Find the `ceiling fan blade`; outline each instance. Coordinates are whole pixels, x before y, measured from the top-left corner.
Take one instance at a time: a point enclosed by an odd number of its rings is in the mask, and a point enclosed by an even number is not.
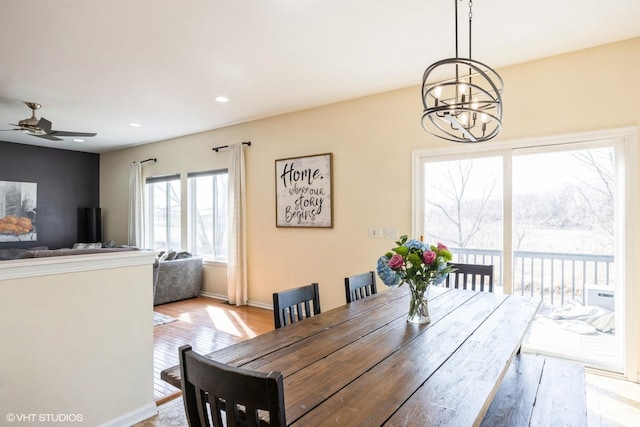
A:
[[[42,117],[39,121],[38,123],[38,127],[43,131],[48,134],[52,132],[51,131],[52,122]]]
[[[66,131],[62,131],[54,130],[48,133],[51,135],[60,136],[77,136],[88,137],[92,137],[97,135],[97,133],[76,132]]]
[[[58,138],[50,134],[46,134],[44,135],[31,135],[33,136],[49,140],[54,141],[64,141],[60,138]]]

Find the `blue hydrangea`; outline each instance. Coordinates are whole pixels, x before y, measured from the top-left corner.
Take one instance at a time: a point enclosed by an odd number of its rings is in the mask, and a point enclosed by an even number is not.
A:
[[[385,285],[391,287],[395,287],[399,286],[402,280],[400,276],[392,269],[388,266],[389,258],[385,256],[381,256],[378,260],[377,265],[377,272],[379,276]]]
[[[415,239],[413,239],[408,241],[403,245],[406,247],[410,250],[419,250],[424,251],[425,249],[425,244]]]
[[[442,257],[438,257],[438,263],[437,267],[432,276],[432,283],[436,285],[440,285],[446,278],[450,270],[450,267]]]
[[[439,285],[446,279],[447,275],[447,274],[438,273],[434,275],[432,282],[432,284],[437,285]]]

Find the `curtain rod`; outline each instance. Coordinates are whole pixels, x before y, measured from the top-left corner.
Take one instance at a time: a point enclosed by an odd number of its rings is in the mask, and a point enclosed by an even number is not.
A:
[[[157,158],[151,158],[138,162],[142,164],[143,163],[151,161],[156,162],[157,162]]]
[[[230,147],[227,145],[224,146],[221,146],[212,148],[213,151],[217,152],[221,149]],[[243,145],[251,146],[251,142],[249,141],[245,142],[242,142]]]

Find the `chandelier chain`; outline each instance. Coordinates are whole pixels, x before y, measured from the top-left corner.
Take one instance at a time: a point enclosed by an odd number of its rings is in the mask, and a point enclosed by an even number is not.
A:
[[[473,58],[472,57],[472,10],[473,0],[469,0],[469,59]]]

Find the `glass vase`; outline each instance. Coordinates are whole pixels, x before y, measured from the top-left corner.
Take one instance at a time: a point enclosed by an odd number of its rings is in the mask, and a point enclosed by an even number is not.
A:
[[[410,304],[408,313],[407,322],[417,324],[425,324],[430,322],[430,318],[428,310],[427,293],[428,286],[422,290],[418,289],[415,285],[409,284],[411,292]]]

